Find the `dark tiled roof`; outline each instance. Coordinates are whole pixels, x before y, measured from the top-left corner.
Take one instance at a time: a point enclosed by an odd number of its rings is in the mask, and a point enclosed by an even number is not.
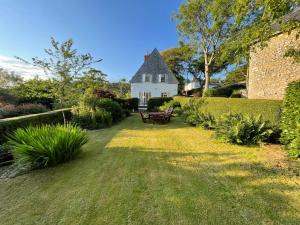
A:
[[[133,83],[142,83],[143,79],[143,74],[151,74],[152,76],[152,82],[155,83],[159,83],[159,74],[167,74],[167,78],[166,83],[171,84],[177,84],[179,83],[177,79],[173,73],[171,72],[163,59],[157,49],[154,49],[147,60],[146,60],[137,72],[132,78],[130,82]]]

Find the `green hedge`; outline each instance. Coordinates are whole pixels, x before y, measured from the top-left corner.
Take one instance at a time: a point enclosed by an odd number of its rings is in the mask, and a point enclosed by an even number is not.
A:
[[[159,97],[154,97],[149,99],[147,107],[148,111],[158,111],[160,106],[164,105],[164,103],[168,102],[174,99],[171,97],[163,97],[165,98]]]
[[[61,109],[63,110],[59,110],[43,113],[37,114],[24,116],[9,118],[0,120],[0,144],[4,143],[6,140],[6,136],[18,128],[26,127],[30,125],[34,125],[51,124],[64,123],[63,112],[67,121],[71,119],[71,109]]]
[[[300,81],[296,81],[289,84],[286,90],[285,96],[284,99],[282,115],[281,127],[282,131],[281,142],[289,147],[291,147],[292,146],[288,146],[293,142],[294,143],[296,142],[294,141],[297,137],[297,133],[298,131],[297,126],[300,126]],[[293,149],[297,147],[299,151],[300,146],[293,145]]]
[[[121,108],[127,109],[131,111],[133,110],[136,111],[138,110],[139,99],[137,98],[129,98],[125,99],[121,98],[116,98],[113,100],[117,102],[123,107]]]
[[[255,116],[261,114],[264,120],[268,120],[274,125],[279,125],[280,121],[280,118],[282,101],[278,100],[265,100],[259,99],[227,98],[209,97],[205,99],[205,104],[202,108],[202,111],[212,114],[213,116],[217,118],[227,113],[238,113],[247,114]],[[179,101],[183,107],[191,98],[183,97],[174,97],[174,100]]]
[[[243,84],[232,84],[234,85],[229,85],[218,88],[213,89],[209,89],[205,92],[205,96],[208,97],[231,97],[231,96],[235,90],[239,90],[244,89],[247,87]]]

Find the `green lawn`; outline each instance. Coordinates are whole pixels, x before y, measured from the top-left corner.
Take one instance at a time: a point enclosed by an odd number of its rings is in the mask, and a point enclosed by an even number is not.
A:
[[[267,225],[280,224],[288,224],[293,225],[300,224],[300,178],[285,168],[277,148],[266,147],[262,148],[243,147],[220,143],[211,138],[212,132],[186,126],[178,118],[173,120],[170,125],[161,125],[143,124],[137,114],[108,129],[90,132],[90,141],[77,159],[53,168],[36,171],[8,180],[0,180],[0,225],[64,224],[69,225],[84,224],[88,225],[97,224],[113,224],[117,225],[132,224],[140,225],[145,224],[162,225],[201,224],[230,225],[263,224]]]

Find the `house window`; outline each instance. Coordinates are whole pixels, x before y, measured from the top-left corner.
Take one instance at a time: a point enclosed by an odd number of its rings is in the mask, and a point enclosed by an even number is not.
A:
[[[168,93],[166,92],[162,92],[161,95],[162,98],[168,97]]]
[[[165,83],[166,81],[166,75],[165,74],[161,74],[160,77],[160,81],[161,83]]]
[[[151,82],[151,74],[144,74],[144,82]]]
[[[151,92],[140,92],[139,95],[139,105],[143,105],[143,106],[147,105],[148,101],[151,97]]]

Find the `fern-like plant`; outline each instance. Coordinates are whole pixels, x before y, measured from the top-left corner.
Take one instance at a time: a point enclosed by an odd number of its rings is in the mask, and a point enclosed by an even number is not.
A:
[[[73,125],[68,124],[66,125],[60,125],[52,126],[48,125],[40,127],[29,127],[22,129],[18,129],[11,135],[10,135],[8,143],[12,146],[14,156],[16,160],[21,161],[29,162],[32,166],[36,168],[40,168],[54,166],[60,163],[68,161],[74,158],[80,151],[82,146],[88,141],[88,137],[86,132],[78,127]]]
[[[216,137],[226,142],[242,145],[255,145],[261,143],[265,141],[269,138],[273,131],[272,132],[271,126],[269,122],[263,121],[261,116],[253,117],[248,115],[238,114],[227,114],[219,119],[217,122],[216,131]]]

